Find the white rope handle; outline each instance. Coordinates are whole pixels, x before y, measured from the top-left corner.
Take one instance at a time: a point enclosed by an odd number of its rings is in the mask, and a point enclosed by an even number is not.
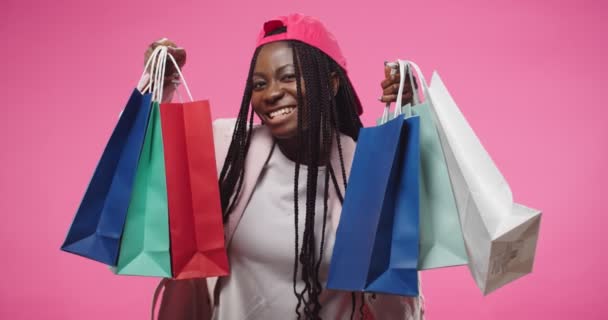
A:
[[[186,81],[176,60],[171,53],[168,52],[168,46],[158,46],[152,53],[146,64],[142,78],[144,77],[149,65],[151,65],[149,74],[150,76],[150,80],[142,92],[145,92],[149,90],[152,92],[152,101],[156,101],[161,102],[163,97],[165,76],[167,60],[167,56],[171,61],[176,69],[190,99],[190,101],[194,101]],[[180,102],[181,100],[181,94],[180,96]]]
[[[148,58],[145,64],[144,69],[140,78],[140,81],[143,80],[143,79],[147,72],[148,74],[148,68],[152,68],[153,66],[153,62],[160,51],[161,49],[160,47],[156,47],[152,52]],[[149,83],[148,86],[146,87],[149,87]]]
[[[158,90],[158,70],[160,66],[159,63],[162,57],[162,47],[158,54],[153,63],[153,67],[151,68],[150,79],[150,91],[152,94],[152,101],[157,101],[156,98]]]
[[[415,85],[413,73],[411,65],[406,60],[407,66],[407,73],[410,81],[410,85],[412,90],[412,99],[413,105],[417,105],[420,104],[419,95]]]
[[[162,48],[159,48],[158,53],[155,55],[154,60],[151,64],[151,66],[149,72],[149,79],[148,84],[145,89],[152,94],[152,101],[156,101],[156,97],[158,88],[157,83],[158,81],[157,76],[158,78],[159,60],[161,59],[162,53]]]
[[[164,85],[164,76],[166,69],[166,62],[168,50],[167,47],[163,47],[160,52],[157,60],[157,64],[155,84],[155,88],[152,100],[160,103],[162,101]]]
[[[162,60],[163,52],[163,48],[159,45],[154,51],[149,60],[150,62],[150,70],[147,72],[149,76],[148,84],[146,86],[141,92],[148,92],[152,93],[152,101],[159,101],[155,97],[157,96],[158,86],[158,80],[159,70],[161,67],[160,60]]]
[[[181,81],[183,81],[184,85],[190,99],[190,101],[194,101],[188,86],[184,77],[175,59],[171,54],[167,52],[167,54],[170,59],[173,63],[180,77]]]
[[[419,78],[419,82],[422,88],[423,96],[425,101],[428,101],[429,97],[429,89],[428,84],[425,79],[424,75],[421,71],[420,67],[414,62],[409,60],[405,60],[404,62],[414,69]],[[415,97],[418,97],[417,93]],[[413,89],[415,89],[414,86]]]
[[[396,102],[396,106],[394,114],[394,118],[402,114],[402,109],[401,104],[405,83],[406,72],[410,72],[406,70],[406,65],[403,60],[398,60],[400,73],[400,83]],[[411,108],[411,104],[407,104],[405,107],[405,113],[406,117],[411,117],[412,113]]]
[[[140,84],[142,80],[143,80],[147,73],[150,75],[148,82],[144,88],[142,89],[142,93],[144,93],[151,89],[151,84],[153,72],[152,69],[154,66],[153,62],[162,48],[158,47],[156,47],[151,54],[146,62],[144,69],[140,78]],[[148,73],[148,68],[152,68],[151,69]]]

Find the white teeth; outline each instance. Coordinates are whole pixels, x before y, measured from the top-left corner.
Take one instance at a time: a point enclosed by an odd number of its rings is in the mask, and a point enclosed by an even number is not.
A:
[[[277,116],[279,115],[283,115],[291,113],[295,108],[296,107],[287,107],[275,111],[268,114],[271,120],[272,119]]]

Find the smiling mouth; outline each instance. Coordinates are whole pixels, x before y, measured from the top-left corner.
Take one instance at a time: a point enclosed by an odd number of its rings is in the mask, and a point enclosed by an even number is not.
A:
[[[284,117],[292,113],[296,108],[297,107],[291,106],[287,107],[285,107],[280,109],[266,114],[267,117],[272,120],[272,119]]]

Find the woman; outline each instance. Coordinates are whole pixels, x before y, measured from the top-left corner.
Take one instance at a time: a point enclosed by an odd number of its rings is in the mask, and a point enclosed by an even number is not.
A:
[[[236,119],[214,121],[214,132],[221,198],[231,274],[220,279],[167,281],[163,283],[165,288],[159,315],[160,319],[349,319],[366,308],[377,319],[420,319],[422,313],[418,299],[384,295],[361,295],[324,289],[343,198],[358,133],[362,125],[359,117],[363,109],[347,75],[345,60],[335,39],[317,19],[296,14],[267,21],[260,33],[249,71],[240,110]],[[398,87],[398,76],[389,77],[389,69],[385,68],[386,77],[381,84],[383,91],[381,102],[395,101]],[[411,90],[408,83],[403,103],[411,99]],[[180,56],[185,60],[184,49],[173,49]],[[261,125],[253,125],[254,115],[261,119]]]

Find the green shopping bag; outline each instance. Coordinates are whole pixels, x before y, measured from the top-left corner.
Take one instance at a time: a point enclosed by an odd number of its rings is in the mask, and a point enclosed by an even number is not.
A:
[[[152,105],[147,131],[136,174],[135,183],[123,233],[116,273],[124,275],[152,276],[172,278],[170,251],[168,208],[163,143],[159,106],[155,100]]]
[[[434,120],[429,108],[430,100],[427,93],[423,91],[424,99],[423,103],[419,103],[417,89],[413,86],[413,102],[412,113],[420,117],[420,173],[419,177],[420,213],[420,248],[418,264],[418,270],[422,270],[467,264],[468,260],[467,256],[456,204],[443,152]],[[401,79],[400,90],[396,101],[401,101],[405,76],[410,76],[410,83],[414,83],[411,69],[410,62],[399,60]],[[385,117],[392,118],[391,113],[385,113]],[[423,75],[419,73],[420,80],[424,81]],[[403,113],[407,106],[402,106]],[[382,119],[378,119],[379,124]]]

